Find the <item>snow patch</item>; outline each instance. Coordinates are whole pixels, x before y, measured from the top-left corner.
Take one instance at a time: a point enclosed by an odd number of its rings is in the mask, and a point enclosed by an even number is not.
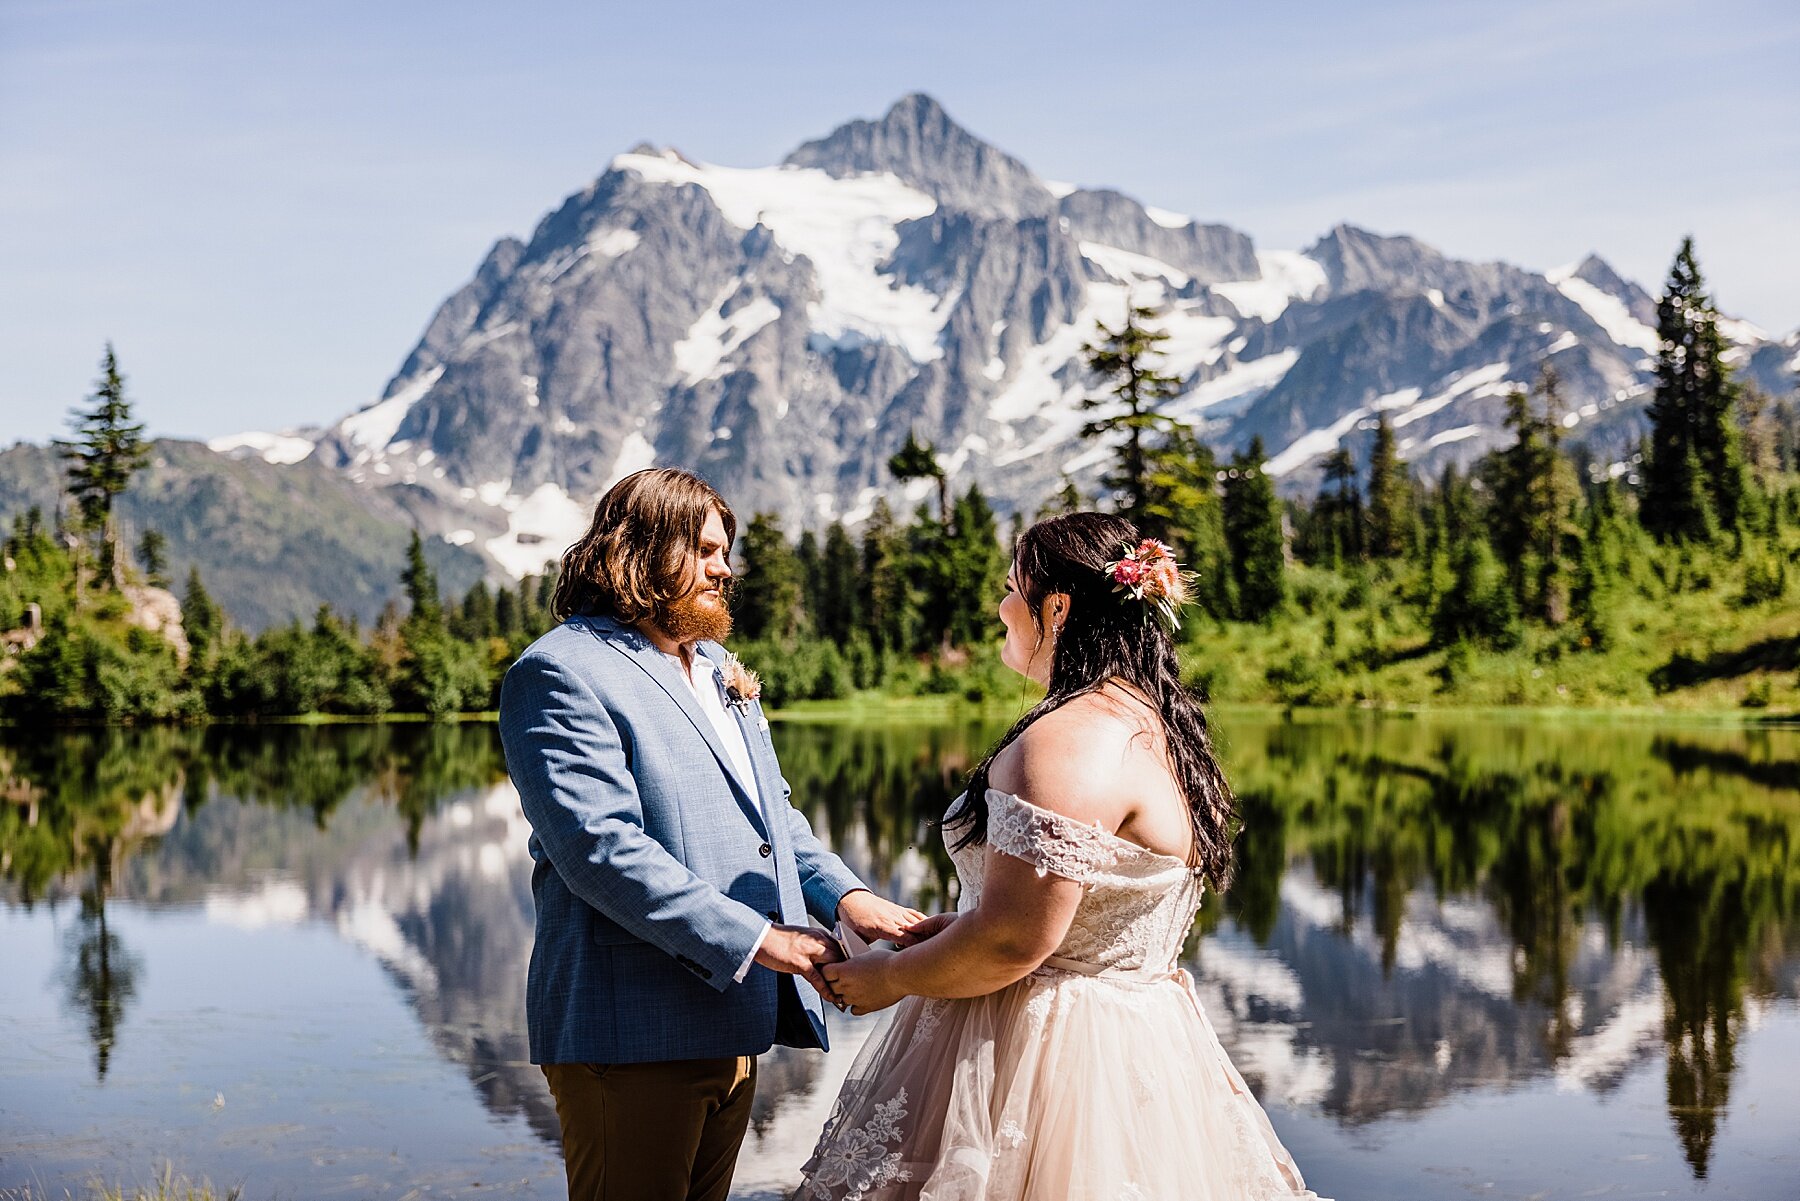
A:
[[[1276,477],[1285,475],[1337,447],[1341,440],[1370,410],[1366,408],[1358,408],[1348,413],[1329,426],[1308,431],[1265,463],[1264,474]]]
[[[655,461],[654,447],[641,433],[634,431],[625,438],[605,487],[609,488],[632,473],[653,466]]]
[[[546,482],[526,497],[507,496],[501,506],[509,511],[508,529],[505,533],[483,544],[489,555],[515,579],[543,572],[546,563],[557,560],[585,531],[591,515],[586,507],[578,503],[557,485]]]
[[[704,187],[729,222],[747,231],[762,223],[785,250],[810,259],[819,288],[819,299],[808,305],[810,328],[829,339],[855,342],[873,340],[896,344],[918,363],[942,358],[940,337],[953,303],[915,285],[899,285],[879,269],[899,244],[898,224],[934,213],[937,203],[889,173],[837,179],[820,170],[787,167],[735,169],[655,155],[625,154],[613,159],[612,167],[631,171],[647,181]]]
[[[1142,207],[1147,216],[1158,225],[1172,229],[1181,229],[1194,225],[1194,220],[1190,216],[1165,209],[1147,205]]]
[[[1424,445],[1427,449],[1476,437],[1485,432],[1486,427],[1478,424],[1471,424],[1444,431],[1430,437]]]
[[[343,419],[336,428],[349,442],[370,452],[384,450],[394,438],[406,415],[415,404],[429,393],[444,373],[444,365],[439,365],[409,383],[395,394]]]
[[[244,452],[252,453],[269,463],[279,465],[289,465],[303,461],[311,455],[315,447],[313,440],[295,435],[258,432],[245,432],[211,439],[206,444],[214,453],[236,456]]]
[[[465,546],[473,542],[476,534],[470,529],[464,528],[452,531],[443,535],[443,540],[447,543],[454,546]]]
[[[1171,414],[1185,420],[1205,410],[1223,407],[1235,410],[1245,407],[1248,401],[1269,391],[1282,380],[1301,354],[1297,348],[1290,349],[1238,364],[1225,374],[1201,384],[1178,398],[1171,408]],[[1232,401],[1242,402],[1234,405],[1226,405]]]
[[[1324,266],[1300,253],[1288,251],[1259,251],[1256,256],[1261,270],[1260,279],[1213,284],[1211,290],[1231,302],[1244,317],[1274,322],[1293,300],[1310,301],[1323,292],[1328,282]]]
[[[723,362],[752,336],[781,316],[781,307],[767,296],[759,296],[740,306],[727,317],[722,310],[738,286],[734,281],[721,295],[717,302],[691,326],[686,335],[673,349],[673,362],[685,383],[692,385],[723,375]]]
[[[593,253],[608,258],[620,257],[635,249],[641,243],[641,237],[636,230],[621,228],[614,228],[603,232],[591,238],[588,243]]]
[[[1496,362],[1459,375],[1449,388],[1403,411],[1391,423],[1396,428],[1401,428],[1436,412],[1464,396],[1477,397],[1502,394],[1528,386],[1505,378],[1510,366],[1504,362]]]
[[[1579,340],[1574,333],[1566,331],[1547,347],[1543,353],[1548,356],[1566,350],[1571,349],[1579,345]]]
[[[1045,179],[1040,181],[1046,189],[1053,197],[1060,200],[1080,189],[1076,185],[1061,181]]]
[[[1120,281],[1127,284],[1140,280],[1162,279],[1177,288],[1185,287],[1191,279],[1188,275],[1157,259],[1100,243],[1083,241],[1078,244],[1083,256]]]
[[[1655,331],[1631,315],[1624,302],[1592,284],[1573,275],[1573,268],[1563,267],[1547,273],[1546,278],[1587,313],[1617,345],[1639,349],[1654,354],[1660,349],[1660,342]]]

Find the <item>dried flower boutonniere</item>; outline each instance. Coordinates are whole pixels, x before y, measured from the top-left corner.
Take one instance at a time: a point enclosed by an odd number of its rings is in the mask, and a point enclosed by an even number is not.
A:
[[[759,698],[761,690],[760,678],[756,673],[748,670],[736,655],[728,652],[720,671],[728,704],[742,714],[748,715],[751,703]]]

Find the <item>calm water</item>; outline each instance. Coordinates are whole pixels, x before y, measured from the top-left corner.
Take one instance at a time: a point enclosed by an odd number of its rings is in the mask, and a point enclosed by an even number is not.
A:
[[[1800,731],[1450,720],[1304,721],[1226,714],[1222,735],[1246,816],[1239,883],[1204,908],[1189,955],[1216,1026],[1317,1189],[1346,1201],[1433,1201],[1460,1196],[1800,1198]],[[395,726],[0,734],[0,1197],[85,1195],[94,1179],[143,1183],[162,1160],[258,1198],[560,1196],[553,1109],[524,1043],[523,979],[532,933],[525,832],[491,726]],[[932,910],[955,895],[948,863],[929,825],[994,728],[777,725],[786,773],[820,833],[875,885]],[[737,1184],[742,1198],[779,1196],[812,1145],[843,1070],[878,1019],[834,1020],[835,1052],[769,1054]]]

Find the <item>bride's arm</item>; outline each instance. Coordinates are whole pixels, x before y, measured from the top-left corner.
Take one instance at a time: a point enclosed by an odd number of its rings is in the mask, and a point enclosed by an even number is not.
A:
[[[981,900],[974,909],[957,917],[944,931],[900,952],[873,952],[823,969],[840,998],[860,1013],[885,1008],[907,995],[955,998],[985,995],[1014,983],[1038,967],[1063,942],[1085,889],[1077,881],[1041,869],[990,844],[987,849]],[[1117,773],[1105,771],[1109,763],[1091,728],[1079,732],[1039,723],[1009,749],[1020,753],[997,758],[992,774],[993,786],[1089,826],[1097,822],[1114,831],[1123,819],[1124,808],[1117,798]]]

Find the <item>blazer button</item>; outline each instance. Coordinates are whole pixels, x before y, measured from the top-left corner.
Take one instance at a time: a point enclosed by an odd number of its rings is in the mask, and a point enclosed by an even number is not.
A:
[[[772,922],[777,923],[781,923],[781,916],[778,910],[772,910],[767,912],[766,917]]]
[[[766,842],[760,845],[759,850],[759,854],[765,858],[772,856],[772,846]]]

